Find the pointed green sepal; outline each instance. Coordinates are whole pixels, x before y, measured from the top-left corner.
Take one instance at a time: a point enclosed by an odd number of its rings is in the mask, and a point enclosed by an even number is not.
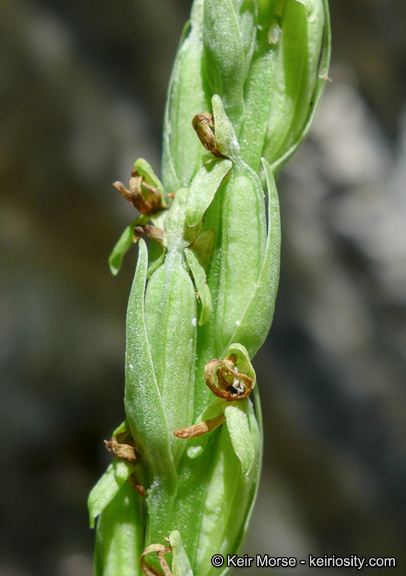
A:
[[[112,439],[116,439],[119,436],[125,433],[130,431],[130,428],[128,423],[127,420],[125,420],[113,431],[112,435]]]

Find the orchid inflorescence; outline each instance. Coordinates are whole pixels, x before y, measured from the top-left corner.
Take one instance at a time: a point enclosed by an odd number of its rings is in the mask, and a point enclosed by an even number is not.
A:
[[[278,198],[274,177],[308,134],[328,76],[330,33],[327,0],[195,0],[178,49],[170,83],[164,122],[162,184],[146,160],[136,160],[128,188],[118,182],[114,185],[140,213],[127,227],[114,248],[109,260],[112,273],[117,275],[128,248],[138,243],[138,260],[128,305],[125,383],[125,419],[106,444],[115,459],[89,495],[91,526],[97,521],[95,576],[137,576],[141,575],[208,576],[219,571],[211,563],[212,555],[236,553],[245,535],[258,488],[263,444],[260,401],[252,358],[263,343],[272,323],[278,285],[281,235]]]

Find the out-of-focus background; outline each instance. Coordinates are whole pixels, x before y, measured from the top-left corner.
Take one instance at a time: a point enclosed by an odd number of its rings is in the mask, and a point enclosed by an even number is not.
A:
[[[102,442],[123,417],[123,374],[125,311],[136,255],[133,249],[117,279],[110,276],[106,258],[125,225],[133,218],[132,209],[110,184],[117,179],[126,182],[134,159],[142,155],[159,171],[161,127],[167,84],[180,33],[190,8],[191,0],[2,0],[0,22],[0,240],[1,244],[0,333],[1,398],[0,405],[0,576],[92,576],[93,533],[88,527],[86,496],[110,460]],[[331,78],[311,138],[283,172],[279,182],[283,224],[282,274],[274,324],[267,343],[255,359],[265,416],[265,464],[260,493],[245,551],[273,556],[347,555],[396,557],[398,574],[406,574],[406,117],[406,5],[404,0],[331,0],[334,48]],[[297,567],[297,575],[313,573]]]

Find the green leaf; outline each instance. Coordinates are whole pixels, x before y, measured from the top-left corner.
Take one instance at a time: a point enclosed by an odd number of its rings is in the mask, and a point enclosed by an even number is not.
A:
[[[219,553],[225,555],[237,549],[235,545],[235,541],[239,534],[250,502],[251,488],[254,478],[251,472],[245,477],[241,472],[241,464],[235,453],[227,426],[222,425],[218,433],[214,432],[208,436],[215,436],[216,442],[208,445],[204,457],[190,461],[194,464],[204,466],[210,470],[210,477],[205,481],[206,485],[204,500],[204,504],[199,506],[199,532],[196,544],[196,557],[193,567],[198,569],[203,566],[210,566],[210,560],[214,553]],[[207,570],[207,574],[211,576],[219,573],[218,569],[213,568]]]
[[[202,307],[199,320],[199,325],[202,326],[210,317],[212,310],[212,306],[210,290],[207,284],[206,274],[204,269],[196,256],[192,250],[185,248],[185,255],[189,266],[191,270],[194,282],[199,295]]]
[[[275,104],[275,90],[272,90],[274,78],[274,73],[279,47],[277,42],[269,43],[269,29],[264,27],[257,31],[257,41],[244,91],[245,111],[239,136],[239,140],[241,148],[241,157],[256,173],[260,167],[260,159],[264,148],[268,127],[268,122],[272,108]],[[274,15],[267,5],[266,10],[266,18],[274,20],[274,29],[278,31],[278,26]]]
[[[241,464],[241,468],[243,475],[247,475],[251,469],[255,458],[255,450],[251,435],[247,416],[244,411],[242,411],[238,405],[226,407],[224,412],[226,419],[227,426],[230,436],[233,448]]]
[[[231,168],[231,161],[224,159],[215,159],[207,162],[199,169],[192,181],[188,194],[186,205],[186,224],[191,227],[197,225],[202,219],[207,209],[211,203],[221,183]]]
[[[286,85],[286,93],[290,99],[277,111],[277,104],[275,108],[274,120],[268,123],[268,136],[263,155],[270,162],[274,175],[291,158],[309,134],[327,82],[331,51],[331,32],[328,0],[304,0],[300,2],[288,0],[286,14],[282,23],[283,35],[285,39],[281,54],[282,61],[277,67],[284,70],[282,74],[282,80]],[[305,45],[298,49],[297,40],[299,27],[303,30],[302,37],[305,41]],[[291,123],[286,133],[284,127],[287,119]],[[300,64],[301,60],[305,55],[306,59]],[[298,23],[298,19],[302,19],[302,24]],[[282,110],[284,116],[279,116]],[[281,81],[276,78],[276,82]]]
[[[309,69],[309,52],[308,25],[305,7],[295,0],[287,0],[281,25],[282,33],[279,40],[279,48],[278,59],[275,69],[274,81],[271,90],[273,97],[271,112],[268,121],[268,131],[265,149],[262,154],[271,161],[283,155],[284,151],[290,146],[285,143],[291,131],[292,124],[296,124],[300,116],[300,129],[303,125],[303,114],[307,115],[309,100],[317,75],[317,63],[312,75]]]
[[[135,469],[135,465],[123,460],[115,460],[107,469],[103,475],[99,480],[90,493],[88,499],[88,507],[90,518],[90,528],[94,527],[96,518],[115,497],[120,489],[124,484]]]
[[[169,537],[169,541],[172,548],[172,576],[193,576],[193,572],[191,568],[190,562],[183,545],[181,536],[179,531],[175,530],[170,533]]]

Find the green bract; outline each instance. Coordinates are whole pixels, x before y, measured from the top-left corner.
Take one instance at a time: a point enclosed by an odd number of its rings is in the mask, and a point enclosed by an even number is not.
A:
[[[118,273],[125,253],[135,241],[138,245],[138,260],[128,305],[125,383],[125,419],[106,446],[116,457],[88,497],[91,526],[97,516],[96,576],[156,576],[162,573],[177,576],[209,576],[220,573],[210,564],[213,554],[236,554],[245,534],[258,488],[262,451],[262,417],[256,377],[251,360],[265,339],[272,322],[278,285],[281,236],[279,206],[274,176],[307,135],[327,79],[330,38],[327,0],[194,0],[190,21],[184,29],[170,83],[165,114],[162,184],[145,159],[136,160],[128,189],[116,182],[117,189],[140,213],[123,232],[108,262],[114,275]]]

